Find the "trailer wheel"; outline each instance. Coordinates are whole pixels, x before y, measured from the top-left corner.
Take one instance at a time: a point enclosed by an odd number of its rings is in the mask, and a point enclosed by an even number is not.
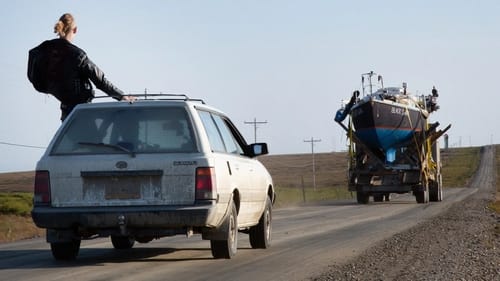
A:
[[[422,183],[422,190],[416,191],[415,190],[414,194],[416,198],[416,202],[420,204],[427,203],[429,202],[429,188],[427,184],[426,183]]]
[[[429,187],[429,201],[431,202],[435,202],[439,201],[439,190],[438,185],[436,182],[432,182]]]
[[[438,197],[437,198],[437,202],[441,202],[443,199],[443,193],[442,182],[442,178],[441,173],[438,177],[437,188],[438,189],[437,193]]]
[[[443,199],[443,192],[442,179],[442,175],[440,174],[438,178],[438,202],[441,202]]]
[[[384,196],[384,201],[389,202],[391,199],[391,194],[389,193],[385,193]]]
[[[429,201],[434,202],[441,202],[443,197],[441,175],[439,175],[437,179],[439,180],[436,183],[435,181],[431,182],[430,186],[429,187]]]
[[[356,194],[357,198],[357,202],[360,204],[368,204],[369,202],[369,194],[367,192],[357,191]]]
[[[373,197],[373,201],[376,202],[383,202],[384,200],[384,194],[380,194],[382,193],[378,194],[374,194]]]

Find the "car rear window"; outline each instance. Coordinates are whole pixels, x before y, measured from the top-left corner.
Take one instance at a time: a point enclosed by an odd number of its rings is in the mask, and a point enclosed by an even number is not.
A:
[[[58,138],[51,152],[52,155],[83,154],[144,153],[172,153],[195,152],[197,148],[189,116],[184,107],[172,106],[170,107],[160,107],[98,108],[80,109],[74,113]]]

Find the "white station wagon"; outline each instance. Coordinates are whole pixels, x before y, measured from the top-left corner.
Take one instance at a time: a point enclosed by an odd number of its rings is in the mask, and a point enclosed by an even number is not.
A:
[[[109,236],[115,249],[131,249],[135,242],[145,243],[164,236],[201,234],[202,239],[209,241],[214,258],[232,258],[237,252],[237,231],[248,233],[252,248],[269,248],[271,240],[271,214],[275,196],[272,179],[267,170],[255,157],[267,153],[266,143],[247,144],[235,126],[225,114],[199,100],[192,100],[185,96],[158,95],[131,103],[125,102],[103,102],[78,105],[58,130],[46,151],[37,164],[34,191],[34,203],[32,218],[38,227],[47,229],[47,240],[50,244],[54,258],[62,260],[73,259],[78,255],[81,240]]]

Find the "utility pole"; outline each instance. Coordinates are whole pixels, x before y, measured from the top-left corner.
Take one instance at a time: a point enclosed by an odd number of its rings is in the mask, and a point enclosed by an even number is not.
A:
[[[257,121],[255,117],[254,120],[255,121],[244,121],[244,124],[250,124],[254,126],[254,143],[257,143],[257,125],[260,124],[266,124],[269,122],[265,121]]]
[[[312,159],[312,163],[313,181],[313,187],[315,191],[316,189],[316,183],[315,166],[314,148],[314,143],[317,142],[321,142],[321,139],[314,139],[312,136],[310,140],[304,140],[304,142],[308,142],[311,143],[311,149]]]

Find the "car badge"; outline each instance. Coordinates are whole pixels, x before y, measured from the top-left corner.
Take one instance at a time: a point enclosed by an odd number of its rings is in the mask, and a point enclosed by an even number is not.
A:
[[[118,161],[115,165],[116,168],[120,169],[124,169],[128,167],[128,166],[127,162],[123,161]]]

